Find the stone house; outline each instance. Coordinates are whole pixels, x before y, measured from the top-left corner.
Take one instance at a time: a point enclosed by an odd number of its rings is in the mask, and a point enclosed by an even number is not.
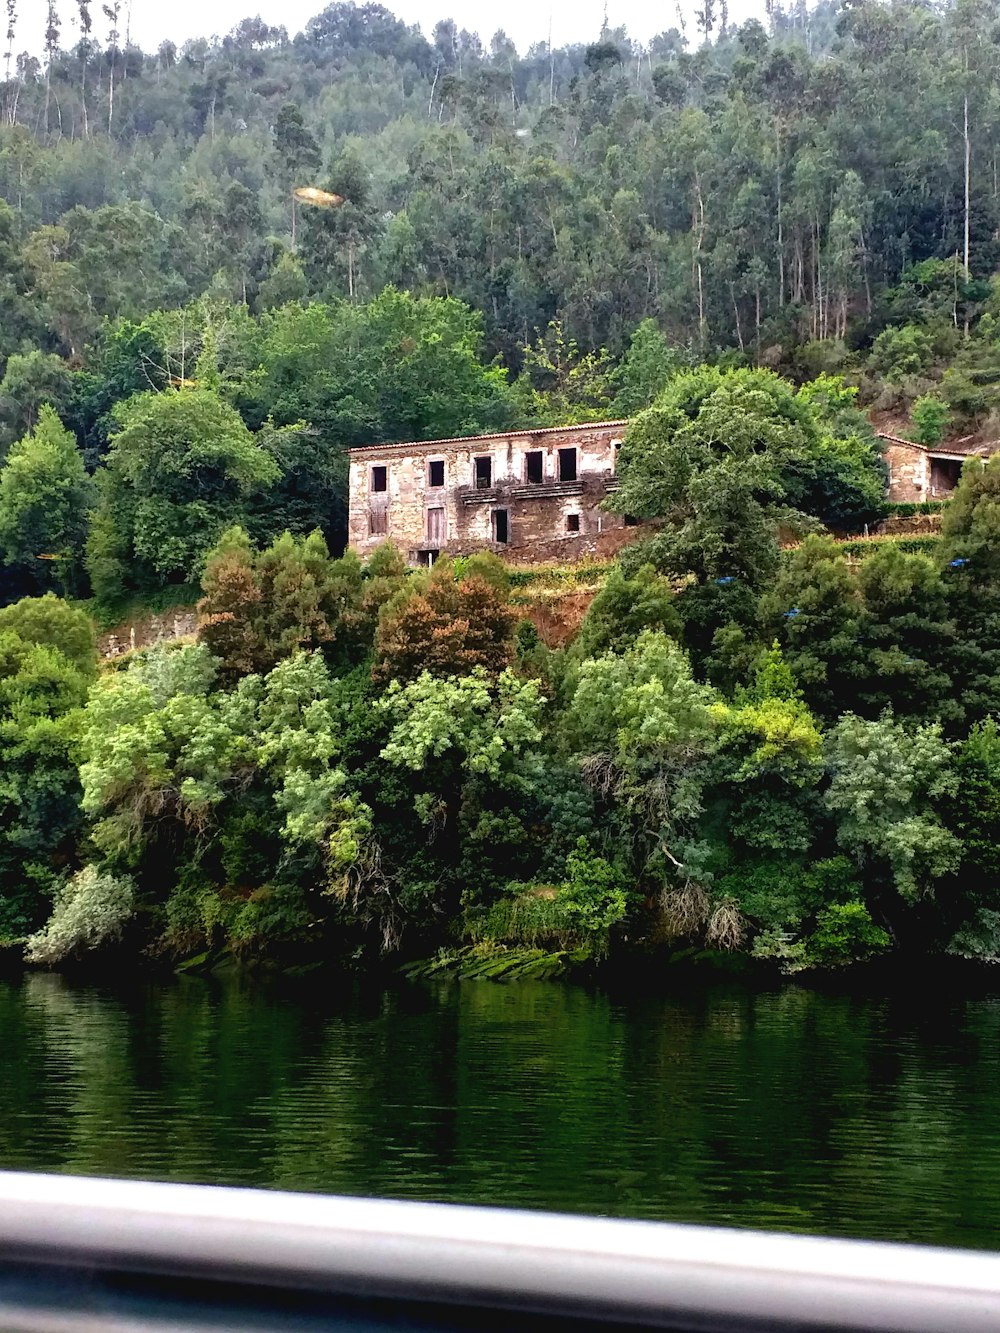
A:
[[[617,454],[628,421],[615,420],[570,427],[540,428],[471,437],[357,447],[349,452],[349,546],[365,558],[385,539],[392,539],[412,565],[431,564],[441,552],[458,555],[481,549],[495,550],[514,560],[577,559],[586,554],[610,555],[631,536],[632,519],[606,511],[601,504],[616,487]],[[947,497],[957,483],[966,456],[995,453],[998,445],[977,443],[972,436],[939,446],[923,446],[888,433],[880,433],[888,474],[888,497],[894,502],[920,502]]]
[[[455,555],[482,549],[501,551],[515,560],[529,553],[571,558],[602,548],[597,537],[628,525],[627,520],[600,507],[615,487],[617,453],[627,422],[620,419],[578,426],[511,431],[475,437],[368,446],[352,449],[349,456],[349,545],[364,558],[389,537],[412,564],[431,564],[443,550]]]
[[[898,503],[919,503],[946,498],[957,484],[966,458],[972,456],[986,457],[997,451],[998,444],[977,442],[972,436],[933,446],[924,446],[887,433],[879,433],[883,446],[883,454],[888,470],[888,499]]]

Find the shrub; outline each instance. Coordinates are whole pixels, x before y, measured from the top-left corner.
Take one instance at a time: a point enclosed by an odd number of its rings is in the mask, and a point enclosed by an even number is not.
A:
[[[920,375],[930,366],[934,355],[933,343],[927,332],[919,326],[909,324],[901,327],[889,327],[879,334],[872,346],[869,362],[871,368],[892,383],[898,383],[906,377]]]
[[[949,423],[950,413],[948,406],[933,395],[924,395],[915,401],[911,414],[915,427],[916,442],[926,446],[936,445],[944,438]]]
[[[51,916],[44,928],[28,939],[25,954],[27,961],[50,966],[59,963],[71,955],[93,950],[120,937],[124,927],[134,912],[134,888],[131,879],[103,874],[93,866],[87,866],[77,873],[56,895]]]
[[[608,932],[625,918],[628,908],[628,896],[621,873],[608,862],[591,851],[583,837],[577,840],[576,849],[566,858],[567,880],[560,892],[560,898],[568,919],[586,935],[598,942],[606,941]]]
[[[887,950],[891,943],[889,934],[874,922],[866,906],[858,901],[841,904],[832,904],[818,914],[815,929],[805,942],[803,965],[828,968],[839,967],[866,960]]]
[[[544,945],[563,948],[572,943],[575,932],[571,926],[558,889],[554,886],[511,884],[501,898],[482,913],[470,914],[466,924],[466,937],[477,943],[487,942],[498,945],[537,948]]]

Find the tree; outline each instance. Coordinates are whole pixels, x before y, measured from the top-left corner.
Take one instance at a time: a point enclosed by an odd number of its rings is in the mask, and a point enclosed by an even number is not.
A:
[[[77,590],[91,496],[91,485],[74,437],[63,427],[52,408],[42,406],[35,431],[13,446],[0,472],[0,553],[7,564],[24,566],[39,589],[54,586],[64,593]]]
[[[961,633],[955,648],[952,669],[967,720],[972,721],[1000,712],[1000,453],[987,460],[972,457],[966,461],[959,482],[942,517],[941,571],[949,589],[950,610]]]
[[[915,401],[911,410],[911,414],[916,430],[916,441],[926,446],[938,445],[945,436],[949,424],[950,414],[947,405],[934,395],[923,395]]]
[[[8,359],[4,376],[0,384],[0,421],[3,433],[0,445],[9,445],[35,428],[43,405],[52,405],[57,412],[63,410],[70,397],[72,380],[68,368],[59,357],[36,350],[24,355],[13,355]]]
[[[364,293],[365,263],[368,248],[381,230],[381,220],[372,205],[370,175],[357,153],[348,148],[333,164],[325,190],[344,201],[335,207],[313,207],[302,210],[300,250],[304,269],[315,292],[346,296],[352,304]]]
[[[679,879],[685,886],[697,878],[694,830],[702,809],[703,762],[712,730],[712,691],[692,680],[689,664],[682,650],[666,636],[647,630],[621,655],[610,653],[583,662],[564,719],[567,746],[581,759],[586,780],[598,797],[608,804],[619,848],[630,862],[633,872],[661,886]]]
[[[273,483],[280,475],[276,464],[260,446],[234,410],[208,389],[184,389],[176,391],[138,395],[115,410],[118,429],[112,436],[107,461],[98,478],[98,509],[88,546],[88,567],[99,595],[113,588],[115,562],[121,586],[153,587],[169,582],[196,581],[208,554],[224,530],[242,519],[248,498],[257,489]],[[104,541],[111,528],[119,538],[118,551],[108,556]]]
[[[645,630],[655,630],[679,640],[683,624],[676,608],[676,594],[670,581],[657,573],[651,565],[643,565],[630,577],[618,566],[613,567],[589,608],[572,647],[573,655],[579,659],[598,657],[609,651],[622,652],[631,646]]]
[[[96,866],[85,867],[57,892],[51,917],[42,930],[31,936],[27,943],[25,958],[31,962],[53,967],[71,956],[92,951],[119,939],[135,908],[134,886],[128,878],[101,874]]]
[[[375,709],[394,724],[380,756],[390,764],[421,772],[429,769],[431,760],[440,761],[452,753],[463,771],[499,783],[505,774],[511,779],[530,751],[542,741],[541,716],[544,701],[535,682],[520,680],[507,669],[494,679],[479,665],[466,675],[437,678],[426,672],[404,685],[394,680]],[[428,817],[431,813],[430,802],[423,800],[418,809]]]
[[[739,692],[733,706],[718,706],[714,712],[718,731],[717,784],[727,807],[725,843],[734,840],[744,856],[775,856],[795,860],[811,849],[818,822],[815,795],[822,773],[822,736],[817,722],[807,707],[779,648],[775,645],[762,657],[751,686]]]
[[[573,337],[567,337],[561,320],[550,321],[545,334],[538,337],[534,345],[523,347],[523,379],[527,393],[534,394],[539,415],[548,417],[553,425],[574,424],[607,418],[610,408],[612,366],[606,349],[582,351]]]
[[[19,938],[42,924],[81,823],[78,748],[80,713],[95,665],[92,627],[84,614],[50,597],[18,604],[0,611],[0,885],[0,936]],[[50,642],[63,629],[67,630],[67,651],[77,648],[84,629],[89,636],[89,659],[84,670]]]
[[[274,160],[285,189],[314,184],[313,178],[321,166],[321,154],[315,138],[306,126],[301,111],[295,103],[285,102],[279,109],[273,128]]]
[[[661,393],[671,376],[690,363],[689,350],[672,345],[653,320],[648,318],[640,322],[632,334],[626,353],[610,377],[614,395],[609,408],[612,417],[629,417],[649,407]]]
[[[457,300],[418,297],[388,288],[367,305],[290,305],[263,315],[248,388],[255,419],[262,423],[270,416],[278,427],[307,421],[314,433],[282,441],[281,449],[302,460],[301,492],[322,482],[329,494],[330,482],[320,475],[326,468],[346,479],[346,461],[338,450],[361,443],[449,438],[523,424],[522,411],[502,366],[483,363],[483,319]]]
[[[794,466],[820,449],[820,438],[812,412],[779,377],[764,371],[723,372],[714,367],[676,374],[653,407],[635,419],[627,431],[619,462],[620,486],[612,502],[617,512],[663,520],[663,530],[632,559],[649,559],[665,573],[694,574],[698,581],[735,578],[754,588],[769,580],[778,563],[779,523],[802,529],[803,515],[783,504]]]
[[[379,682],[410,681],[425,673],[435,676],[467,675],[478,667],[495,676],[506,667],[512,658],[515,617],[510,607],[508,593],[477,573],[463,578],[446,561],[439,561],[425,580],[411,583],[386,603],[380,615],[375,641],[374,679]]]
[[[824,719],[834,719],[856,704],[861,679],[867,668],[867,651],[863,636],[866,625],[861,593],[842,552],[830,537],[812,535],[786,557],[773,586],[761,600],[761,614],[767,633],[778,638],[784,658],[811,709]]]
[[[962,846],[942,820],[943,805],[956,795],[957,783],[951,752],[934,724],[909,730],[889,716],[870,722],[849,714],[844,716],[830,734],[827,750],[830,783],[825,801],[836,822],[838,841],[875,883],[877,903],[896,934],[908,927],[908,911],[932,895],[937,882],[958,867]]]
[[[94,624],[83,610],[49,592],[40,597],[22,599],[10,606],[0,609],[0,632],[14,633],[23,643],[53,648],[59,652],[83,678],[90,679],[97,673],[97,651]]]
[[[858,693],[858,711],[875,718],[889,708],[897,716],[954,723],[964,715],[955,693],[951,672],[957,633],[949,604],[948,587],[939,569],[927,556],[906,553],[894,546],[885,546],[861,564],[858,579],[867,615],[860,635],[865,648],[863,674]]]
[[[228,530],[208,557],[202,582],[205,594],[199,605],[201,638],[220,661],[226,679],[235,680],[248,673],[266,671],[295,652],[323,649],[329,659],[353,667],[370,649],[375,623],[375,607],[365,601],[373,580],[366,585],[363,568],[353,553],[333,561],[319,532],[299,540],[286,533],[262,552],[255,552],[242,528]]]

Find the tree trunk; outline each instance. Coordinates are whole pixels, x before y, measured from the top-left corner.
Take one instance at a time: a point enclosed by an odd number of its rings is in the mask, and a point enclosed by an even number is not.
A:
[[[81,109],[82,133],[84,138],[89,138],[89,126],[87,110],[86,75],[86,55],[81,56]]]
[[[739,308],[733,283],[729,283],[732,302],[734,310],[735,321],[738,343],[742,354],[745,350],[741,327]]]
[[[704,204],[699,175],[696,169],[694,176],[696,197],[695,242],[693,257],[696,278],[698,301],[699,338],[702,347],[704,346],[705,326],[703,276],[701,257],[705,226]]]
[[[776,183],[777,205],[777,238],[779,281],[779,306],[783,306],[785,302],[785,287],[782,220],[782,176],[780,123],[776,121],[775,129],[776,139]]]
[[[971,143],[969,133],[968,110],[968,94],[963,99],[964,174],[964,265],[967,281],[970,273],[970,183],[971,161]],[[969,322],[967,317],[964,324],[964,335],[967,339],[969,335]]]

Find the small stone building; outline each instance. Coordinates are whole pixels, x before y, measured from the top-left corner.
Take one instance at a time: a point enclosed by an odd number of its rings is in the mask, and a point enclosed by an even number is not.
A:
[[[881,433],[879,437],[883,443],[883,454],[888,470],[888,499],[898,503],[919,503],[947,498],[957,485],[965,459],[972,456],[986,457],[997,451],[998,444],[978,442],[972,437],[949,441],[937,446],[923,446],[891,434]]]
[[[627,422],[619,420],[569,427],[545,428],[435,441],[366,446],[349,451],[349,545],[364,558],[385,539],[391,539],[412,564],[431,564],[442,551],[455,555],[483,549],[497,550],[515,559],[531,554],[578,556],[599,548],[598,535],[626,526],[627,520],[600,507],[614,489],[617,453]]]

